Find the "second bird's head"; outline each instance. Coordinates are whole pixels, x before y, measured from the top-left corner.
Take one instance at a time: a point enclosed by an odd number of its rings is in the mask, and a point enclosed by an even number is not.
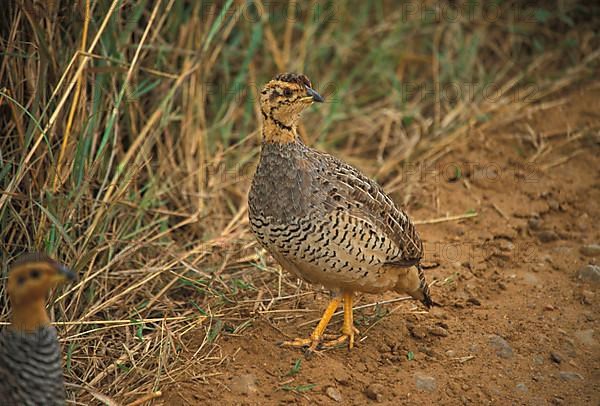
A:
[[[11,265],[7,282],[7,292],[13,307],[23,305],[45,299],[51,289],[62,283],[76,279],[76,274],[60,263],[49,257],[44,254],[36,253],[31,254],[27,254],[18,259]]]
[[[295,126],[300,115],[304,110],[315,102],[324,102],[324,98],[312,88],[312,85],[308,77],[302,74],[288,73],[278,75],[264,86],[260,95],[260,101],[262,114],[265,121],[271,121],[283,130],[290,130]]]

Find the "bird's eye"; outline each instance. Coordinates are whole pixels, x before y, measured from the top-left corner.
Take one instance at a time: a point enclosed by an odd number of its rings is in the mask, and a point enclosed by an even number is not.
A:
[[[17,280],[17,284],[19,285],[23,285],[25,283],[26,279],[24,276],[18,276]]]
[[[284,90],[284,94],[287,98],[288,97],[292,95],[292,93],[291,89],[287,88],[285,89]]]
[[[30,272],[30,276],[32,279],[36,279],[40,277],[40,271],[35,269]]]

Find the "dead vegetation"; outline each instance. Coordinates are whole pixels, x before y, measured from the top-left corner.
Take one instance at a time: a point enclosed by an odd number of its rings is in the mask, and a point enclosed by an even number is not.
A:
[[[294,322],[294,315],[317,310],[297,304],[316,287],[298,285],[258,248],[247,227],[246,195],[259,145],[256,90],[278,71],[304,71],[330,102],[308,113],[301,134],[321,134],[306,141],[343,157],[375,177],[404,205],[415,206],[412,190],[417,187],[418,172],[405,170],[409,164],[432,166],[465,134],[485,130],[557,104],[565,88],[590,83],[598,71],[597,6],[566,2],[555,10],[503,1],[492,18],[485,4],[472,6],[430,2],[417,6],[433,12],[397,7],[396,2],[285,2],[277,3],[148,1],[9,1],[1,18],[3,60],[0,65],[0,226],[3,273],[8,262],[25,251],[41,250],[56,256],[79,272],[80,282],[55,295],[52,307],[64,346],[69,395],[74,404],[102,401],[134,402],[173,381],[204,381],[208,376],[189,376],[189,362],[216,365],[224,361],[217,344],[221,334],[242,335],[257,318],[273,324]],[[547,153],[546,135],[530,132],[514,135],[537,150],[532,162]],[[441,211],[441,221],[468,217],[475,214]],[[3,288],[0,320],[8,319]],[[443,13],[453,7],[462,10],[455,19]],[[574,128],[567,141],[589,129]],[[182,360],[182,350],[195,356]]]

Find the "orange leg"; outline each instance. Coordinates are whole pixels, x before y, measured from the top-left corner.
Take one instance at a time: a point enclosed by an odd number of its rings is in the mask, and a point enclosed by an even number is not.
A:
[[[341,344],[347,341],[348,343],[348,348],[352,349],[354,345],[354,339],[355,333],[358,333],[358,330],[354,327],[353,318],[353,292],[343,292],[344,314],[344,318],[342,330],[342,335],[337,338],[322,345],[326,348],[331,348]]]
[[[340,303],[340,298],[333,298],[330,302],[321,319],[317,326],[312,333],[310,337],[305,339],[297,338],[292,341],[287,341],[282,343],[283,346],[302,347],[308,346],[309,347],[308,351],[315,351],[323,339],[324,332],[333,315],[337,309]]]

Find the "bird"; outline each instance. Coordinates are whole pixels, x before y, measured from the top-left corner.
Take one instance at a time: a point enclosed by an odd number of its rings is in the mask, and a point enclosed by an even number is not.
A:
[[[283,73],[276,76],[262,88],[259,98],[262,119],[260,157],[248,194],[248,214],[250,227],[258,242],[285,269],[304,281],[322,286],[332,292],[332,297],[319,323],[309,337],[282,342],[284,346],[306,348],[307,353],[343,345],[353,348],[357,331],[353,321],[353,301],[355,292],[376,293],[391,291],[407,294],[420,301],[428,308],[435,304],[432,300],[421,262],[423,255],[423,244],[413,223],[406,213],[395,204],[381,186],[354,167],[331,155],[307,146],[298,134],[297,128],[302,112],[314,103],[326,101],[313,87],[306,74]],[[342,333],[326,342],[325,328],[341,303],[344,307]]]
[[[63,375],[61,364],[61,352],[56,329],[51,324],[45,305],[47,295],[51,289],[62,283],[75,280],[77,276],[64,265],[42,253],[30,253],[22,256],[11,264],[8,274],[6,289],[12,310],[11,323],[0,332],[0,404],[21,405],[65,405],[65,393]]]

